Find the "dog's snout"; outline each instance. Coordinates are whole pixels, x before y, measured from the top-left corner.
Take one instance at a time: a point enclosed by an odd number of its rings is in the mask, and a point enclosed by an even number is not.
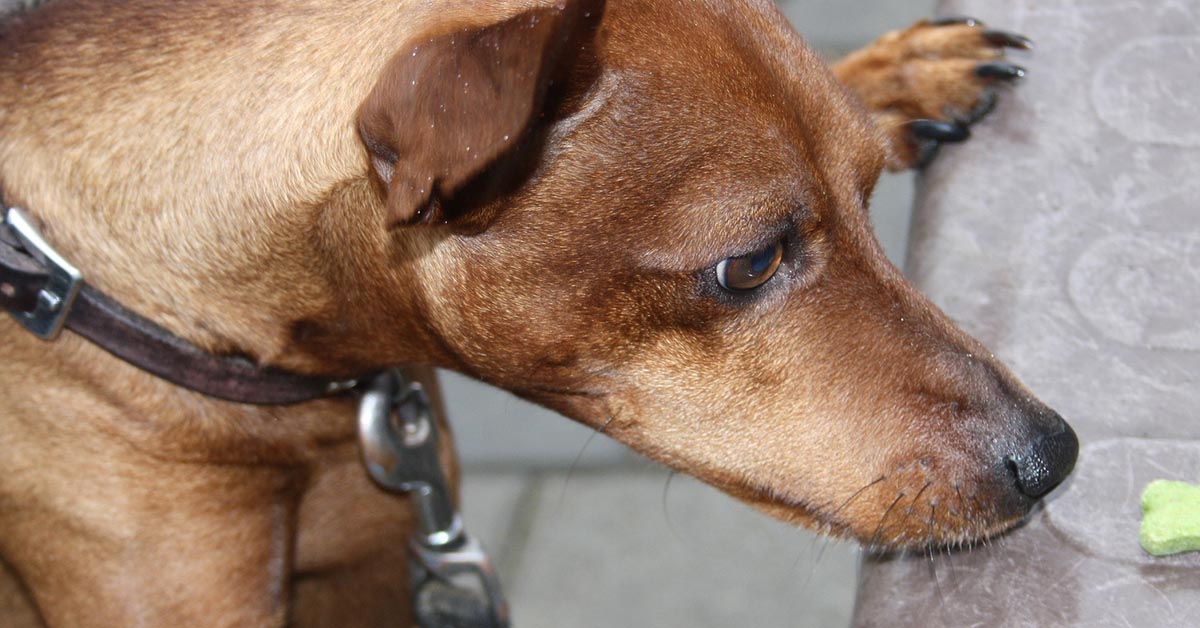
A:
[[[1078,438],[1070,426],[1056,413],[1048,426],[1037,429],[1029,438],[1019,445],[1015,444],[1004,457],[1005,468],[1014,477],[1017,490],[1026,497],[1034,499],[1044,496],[1061,483],[1073,470],[1079,447]]]

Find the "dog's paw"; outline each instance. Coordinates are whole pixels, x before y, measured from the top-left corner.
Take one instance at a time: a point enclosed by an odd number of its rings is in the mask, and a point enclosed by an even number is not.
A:
[[[969,126],[989,113],[996,104],[998,87],[1024,77],[1026,69],[1005,59],[1006,48],[1029,50],[1033,43],[1023,35],[988,28],[973,18],[947,18],[920,22],[905,30],[888,33],[866,47],[848,56],[833,68],[839,80],[855,94],[870,112],[885,141],[888,167],[892,171],[924,166],[933,158],[942,142],[962,142],[970,136]]]

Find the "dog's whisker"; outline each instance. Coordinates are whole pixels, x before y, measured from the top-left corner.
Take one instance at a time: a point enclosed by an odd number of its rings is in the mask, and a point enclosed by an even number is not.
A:
[[[948,581],[955,584],[958,581],[955,569],[953,565],[953,561],[955,552],[949,551],[948,549],[944,552],[945,558],[944,562],[949,572],[949,577]],[[960,543],[960,550],[961,548],[961,541]],[[938,553],[942,555],[942,552]]]
[[[830,513],[829,512],[828,518],[833,518],[851,503],[855,499],[865,492],[868,489],[886,480],[888,476],[885,475],[878,478],[860,488],[856,491],[836,509]]]
[[[932,482],[927,482],[914,496],[905,510],[905,518],[911,519],[913,515],[913,509],[917,507],[919,501],[922,494],[932,486]]]
[[[934,549],[932,545],[928,545],[926,551],[928,558],[927,564],[929,571],[929,576],[933,581],[936,594],[940,604],[944,606],[945,601],[940,587],[940,583],[937,572],[936,563],[934,556]]]
[[[927,482],[913,498],[912,503],[914,507],[919,500],[922,494],[932,486],[932,482]]]
[[[674,525],[669,513],[668,502],[668,495],[673,479],[680,473],[674,469],[670,469],[663,487],[660,501],[663,514],[669,532],[674,540],[678,543],[683,544],[683,539]]]
[[[931,503],[928,521],[928,545],[930,574],[933,580],[935,587],[935,591],[941,608],[945,608],[945,598],[940,585],[940,580],[937,571],[937,561],[934,556],[936,533],[935,535],[936,517],[936,504]],[[941,549],[937,551],[941,556]]]
[[[930,514],[928,519],[928,523],[927,546],[929,550],[930,561],[933,562],[933,550],[935,542],[935,515],[936,505],[934,504],[930,504]]]
[[[821,561],[826,550],[830,545],[833,540],[828,537],[823,537],[823,542],[821,546],[818,550],[816,555],[814,559],[814,573],[816,567]]]
[[[959,485],[956,481],[953,485],[961,513],[965,520],[962,527],[969,529],[973,525],[974,515],[963,498]]]
[[[610,425],[621,413],[624,409],[623,405],[618,411],[609,415],[608,419],[600,426],[592,431],[587,438],[576,455],[569,467],[561,489],[558,501],[559,509],[565,501],[568,486],[576,471],[588,447],[597,436],[605,432]]]
[[[972,515],[975,526],[974,544],[988,550],[991,550],[990,536],[988,527],[985,521],[981,521],[974,514]],[[981,503],[978,495],[972,495],[972,512],[975,513],[983,513],[985,509]]]
[[[826,550],[832,542],[831,537],[823,535],[819,537],[814,536],[812,547],[810,549],[809,555],[813,557],[808,573],[800,584],[796,592],[798,597],[806,591],[816,576],[816,572]],[[798,567],[800,560],[805,554],[801,552],[793,563],[792,569],[793,573]],[[816,548],[816,543],[819,538],[821,542],[820,548]],[[816,550],[815,555],[812,554],[814,549]]]
[[[900,492],[890,506],[886,509],[881,517],[871,540],[867,545],[868,548],[874,550],[879,537],[883,530],[887,519],[890,514],[895,507],[902,499],[906,495],[902,492]]]
[[[821,541],[829,538],[826,534],[825,526],[817,532],[818,533],[813,535],[809,545],[807,555],[812,556],[816,554],[817,550],[817,544]],[[801,560],[807,554],[803,551],[798,551],[790,570],[794,573],[798,568]]]

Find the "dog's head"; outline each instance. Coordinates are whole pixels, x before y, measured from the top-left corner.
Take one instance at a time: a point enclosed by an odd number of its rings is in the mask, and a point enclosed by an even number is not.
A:
[[[396,53],[359,111],[359,127],[377,183],[378,229],[390,230],[384,285],[378,314],[417,318],[427,356],[563,412],[669,465],[687,471],[779,517],[889,547],[957,542],[1007,529],[1071,470],[1077,445],[1069,426],[1036,399],[990,354],[913,289],[884,257],[870,230],[866,204],[881,170],[883,154],[871,124],[768,1],[581,0],[528,9],[500,21],[446,26]],[[393,358],[380,346],[371,359]]]

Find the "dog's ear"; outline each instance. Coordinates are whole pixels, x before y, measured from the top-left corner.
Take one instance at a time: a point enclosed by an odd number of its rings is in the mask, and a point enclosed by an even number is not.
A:
[[[388,227],[425,221],[432,216],[435,205],[447,201],[520,143],[542,109],[547,90],[563,60],[566,45],[583,19],[594,18],[589,8],[599,3],[583,0],[532,9],[499,23],[438,35],[399,52],[389,62],[376,86],[359,109],[359,132],[369,152],[373,170],[387,189]]]

